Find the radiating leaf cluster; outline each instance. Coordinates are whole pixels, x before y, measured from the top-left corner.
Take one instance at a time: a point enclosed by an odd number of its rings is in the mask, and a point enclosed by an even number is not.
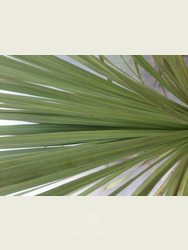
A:
[[[43,189],[39,195],[68,195],[80,190],[79,195],[88,195],[111,182],[108,188],[111,196],[119,194],[146,173],[150,173],[146,179],[135,190],[132,195],[149,195],[154,188],[159,185],[154,195],[188,195],[188,70],[183,56],[153,56],[155,67],[148,62],[144,56],[131,56],[134,68],[121,57],[125,64],[133,74],[130,75],[115,65],[105,56],[69,56],[83,66],[76,66],[55,56],[27,56],[0,56],[0,91],[0,108],[0,119],[30,122],[30,125],[0,126],[0,149],[4,149],[0,154],[0,195],[17,194],[25,194],[28,190],[46,186],[65,179],[65,183],[51,189]],[[142,79],[141,69],[145,71],[160,85],[164,94],[157,92]],[[79,177],[67,182],[68,178],[75,176],[80,173]],[[132,169],[131,173],[122,178],[122,174]],[[173,101],[168,97],[169,92],[178,102]],[[135,173],[135,166],[140,166],[139,171]],[[107,167],[97,168],[108,163]]]

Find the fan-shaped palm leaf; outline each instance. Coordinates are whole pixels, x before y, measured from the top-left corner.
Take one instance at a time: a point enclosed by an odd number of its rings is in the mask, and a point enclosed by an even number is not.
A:
[[[142,56],[132,56],[132,66],[121,56],[124,62],[129,67],[131,74],[127,73],[115,65],[105,56],[69,56],[83,66],[80,67],[54,56],[0,56],[0,87],[1,91],[0,96],[1,105],[0,114],[0,119],[30,122],[30,125],[0,126],[0,148],[4,150],[0,152],[0,195],[17,194],[24,194],[31,190],[35,190],[41,187],[40,195],[68,195],[80,190],[79,195],[88,195],[108,183],[113,183],[108,189],[110,195],[117,195],[126,188],[146,173],[150,173],[144,181],[134,190],[133,195],[149,195],[156,186],[155,195],[188,195],[188,70],[183,56],[153,56],[155,68]],[[145,83],[139,70],[144,70],[163,88],[163,95]],[[173,96],[177,101],[170,100],[169,95]],[[126,177],[121,175],[129,171]],[[67,146],[74,143],[72,147]],[[51,184],[51,188],[46,189]],[[107,164],[108,166],[99,167]]]

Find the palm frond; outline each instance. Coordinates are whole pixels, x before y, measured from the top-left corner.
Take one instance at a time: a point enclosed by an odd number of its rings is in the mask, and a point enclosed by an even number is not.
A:
[[[77,192],[81,195],[88,195],[109,183],[108,195],[118,195],[141,177],[147,174],[147,178],[133,191],[132,195],[150,195],[153,191],[155,195],[188,195],[188,71],[183,56],[153,56],[155,67],[143,56],[132,56],[132,65],[121,56],[122,62],[129,70],[131,74],[118,67],[106,56],[92,56],[88,55],[76,56],[69,56],[77,63],[73,64],[56,56],[16,56],[0,56],[0,119],[29,122],[29,125],[0,126],[0,195],[26,195],[32,190],[38,190],[38,195],[70,195]],[[160,93],[146,83],[143,78],[141,71],[145,71],[150,76],[160,85],[164,92]],[[176,101],[171,100],[172,95]]]

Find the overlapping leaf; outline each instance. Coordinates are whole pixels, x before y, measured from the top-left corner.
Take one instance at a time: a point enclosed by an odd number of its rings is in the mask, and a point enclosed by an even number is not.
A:
[[[55,56],[0,56],[0,87],[1,91],[0,96],[0,119],[32,122],[28,125],[0,126],[0,138],[0,148],[6,150],[0,152],[0,195],[17,194],[27,194],[27,189],[37,189],[42,185],[48,186],[53,183],[57,183],[56,187],[37,192],[41,195],[69,195],[80,190],[80,195],[88,195],[110,181],[118,184],[108,195],[117,195],[132,183],[150,170],[153,166],[157,166],[144,182],[134,191],[133,195],[148,195],[165,175],[169,175],[161,184],[155,195],[188,195],[188,162],[187,158],[188,138],[188,72],[187,67],[182,56],[153,56],[157,70],[142,56],[132,56],[135,67],[131,69],[135,78],[118,68],[106,56],[70,56],[89,70],[83,69]],[[175,96],[178,102],[172,100],[156,91],[145,83],[141,77],[140,72],[141,67],[157,81],[166,93],[170,93]],[[114,182],[130,169],[134,170],[141,163],[141,172],[120,179],[121,181]],[[108,163],[109,167],[96,168]],[[64,180],[64,185],[58,182]],[[74,178],[67,182],[67,178]],[[66,147],[71,144],[75,145],[71,147]],[[144,163],[151,162],[149,166]]]

